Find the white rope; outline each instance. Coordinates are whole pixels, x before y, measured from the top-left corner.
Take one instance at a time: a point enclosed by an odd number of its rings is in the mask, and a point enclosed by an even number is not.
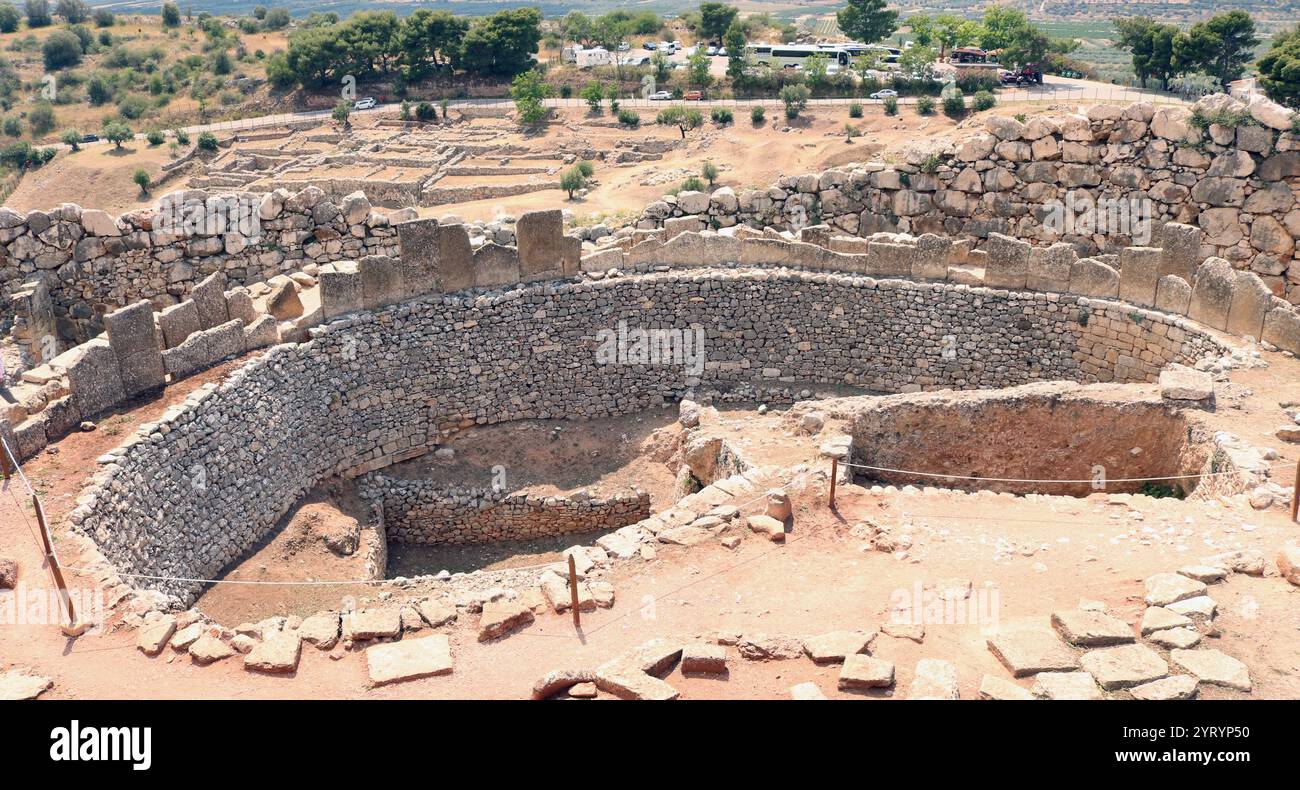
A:
[[[1155,477],[1064,479],[1028,479],[995,477],[927,472],[876,466],[839,461],[840,465],[883,472],[916,476],[949,479],[957,479],[990,482],[1048,484],[1056,483],[1065,484],[1103,483],[1101,484],[1139,482],[1150,482],[1172,480],[1195,479],[1231,475],[1245,474],[1244,470],[1177,475],[1170,475]]]

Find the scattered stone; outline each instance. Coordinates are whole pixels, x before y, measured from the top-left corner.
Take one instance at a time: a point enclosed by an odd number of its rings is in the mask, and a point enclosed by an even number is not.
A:
[[[349,618],[348,636],[354,640],[364,640],[397,637],[401,632],[402,627],[399,607],[361,610],[352,613]]]
[[[842,690],[891,687],[895,684],[895,668],[891,662],[861,654],[850,654],[845,659],[838,677],[838,688]]]
[[[1153,606],[1147,608],[1144,612],[1140,627],[1141,633],[1145,636],[1156,631],[1174,628],[1189,627],[1193,625],[1192,619],[1164,607]]]
[[[1200,401],[1210,399],[1214,394],[1213,378],[1210,373],[1200,371],[1174,363],[1166,366],[1159,374],[1159,383],[1162,397],[1167,399]]]
[[[1078,671],[1074,672],[1047,672],[1036,675],[1031,692],[1035,697],[1052,700],[1102,700],[1104,696],[1091,675],[1087,672]]]
[[[1283,544],[1278,553],[1276,561],[1280,574],[1291,584],[1300,586],[1300,541],[1290,540]]]
[[[176,618],[172,615],[163,615],[153,621],[144,623],[139,630],[137,637],[137,648],[149,656],[156,656],[162,651],[176,630]]]
[[[923,625],[915,624],[887,622],[880,629],[888,636],[901,639],[909,639],[919,644],[923,642],[925,634],[925,629]]]
[[[1202,682],[1226,687],[1245,692],[1252,691],[1252,684],[1247,666],[1240,661],[1227,655],[1216,649],[1175,649],[1169,654],[1175,666],[1185,670]]]
[[[927,658],[919,660],[907,699],[959,699],[959,691],[957,681],[957,669],[954,663],[944,660]]]
[[[366,658],[371,685],[380,685],[452,673],[452,660],[448,635],[434,634],[428,636],[375,645],[366,649]]]
[[[804,639],[804,648],[810,658],[817,664],[842,663],[849,655],[869,653],[871,646],[877,635],[875,631],[836,631]]]
[[[1127,623],[1101,612],[1076,610],[1064,610],[1052,613],[1051,618],[1053,626],[1067,642],[1077,646],[1096,647],[1131,643],[1135,641],[1135,636]]]
[[[785,542],[785,528],[783,523],[767,515],[754,515],[747,518],[748,527],[753,531],[764,535],[774,542]]]
[[[1231,571],[1254,576],[1262,576],[1265,570],[1266,562],[1262,552],[1252,549],[1227,552],[1209,557],[1201,558],[1200,563],[1206,565],[1224,567]]]
[[[693,546],[711,539],[712,535],[706,530],[695,526],[685,525],[662,530],[657,536],[659,542],[672,545]]]
[[[798,701],[817,700],[826,700],[828,699],[816,684],[812,682],[804,682],[792,686],[790,690],[791,698]]]
[[[681,663],[681,669],[682,673],[722,674],[727,671],[727,656],[725,648],[719,645],[698,643],[685,645],[682,650]]]
[[[50,678],[37,675],[30,671],[21,669],[0,672],[0,701],[19,701],[35,699],[40,695],[52,687],[53,683]]]
[[[572,698],[583,699],[589,699],[596,698],[597,694],[597,685],[593,682],[582,682],[570,687],[568,691],[568,696]]]
[[[12,589],[16,586],[18,577],[18,565],[14,560],[6,558],[0,558],[0,589]]]
[[[982,679],[979,694],[981,699],[992,700],[1031,700],[1036,699],[1034,694],[1013,682],[991,675],[985,674]]]
[[[742,657],[748,660],[764,661],[769,660],[787,660],[799,658],[804,655],[804,647],[802,641],[794,637],[782,636],[768,636],[764,634],[745,635],[736,645]]]
[[[1079,665],[1074,653],[1060,640],[1054,632],[1045,628],[1025,628],[1002,632],[987,640],[988,649],[1017,678],[1045,672],[1056,672],[1077,669]]]
[[[1198,683],[1194,677],[1187,675],[1176,675],[1130,688],[1129,692],[1135,699],[1144,700],[1184,700],[1193,698],[1196,694]]]
[[[323,612],[308,617],[304,619],[297,632],[302,639],[320,649],[325,650],[332,648],[339,638],[340,632],[340,615],[335,612]]]
[[[1220,567],[1200,565],[1194,565],[1181,568],[1176,573],[1206,584],[1210,584],[1218,582],[1226,578],[1228,573],[1227,569]]]
[[[204,628],[204,624],[200,622],[195,622],[178,629],[170,639],[170,645],[175,652],[184,652],[203,634]]]
[[[1143,684],[1167,676],[1169,671],[1168,665],[1160,655],[1144,645],[1134,644],[1085,652],[1080,659],[1081,668],[1089,673],[1103,689],[1112,690]]]
[[[535,619],[533,611],[519,603],[506,600],[498,600],[484,604],[480,618],[478,641],[485,642],[504,637],[521,628],[533,623]]]
[[[1167,608],[1175,613],[1185,616],[1198,623],[1209,623],[1215,615],[1218,606],[1210,597],[1202,595],[1169,604]]]
[[[189,648],[189,653],[193,662],[202,665],[206,665],[236,655],[236,648],[213,635],[203,633]],[[234,639],[240,639],[237,635]]]
[[[1163,647],[1185,649],[1193,647],[1201,641],[1201,633],[1191,628],[1174,628],[1156,631],[1149,635],[1149,640]]]
[[[594,682],[596,675],[594,671],[583,669],[566,669],[551,672],[535,683],[531,693],[531,698],[535,700],[547,699],[580,684]]]
[[[244,658],[244,668],[250,670],[271,673],[287,673],[296,671],[301,652],[301,640],[297,633],[281,631],[255,646]]]
[[[1165,606],[1189,598],[1205,594],[1207,589],[1205,583],[1174,573],[1163,573],[1153,575],[1146,580],[1146,602],[1153,606]]]

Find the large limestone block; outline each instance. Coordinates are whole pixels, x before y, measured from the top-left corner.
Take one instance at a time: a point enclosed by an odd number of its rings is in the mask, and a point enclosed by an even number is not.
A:
[[[741,257],[742,241],[736,238],[708,233],[687,232],[679,234],[671,239],[660,248],[654,260],[663,265],[676,267],[716,265],[737,262]],[[819,261],[824,253],[819,250],[816,254]]]
[[[406,292],[404,298],[411,298],[434,289],[435,280],[434,274],[438,265],[438,220],[430,218],[403,222],[395,225],[398,234],[399,254],[399,263]]]
[[[243,353],[246,346],[243,323],[235,318],[220,326],[194,333],[180,345],[163,352],[164,369],[176,380],[211,366],[220,360]]]
[[[200,331],[201,327],[198,311],[193,300],[187,300],[165,308],[159,315],[158,320],[163,336],[165,348],[171,348],[177,346],[195,332]]]
[[[1193,285],[1193,289],[1187,315],[1192,319],[1216,329],[1225,330],[1235,288],[1236,278],[1230,262],[1218,257],[1213,257],[1208,259],[1198,268]]]
[[[449,293],[474,287],[473,253],[467,229],[461,224],[444,224],[437,227],[438,262],[434,274],[433,289],[443,293]]]
[[[1265,316],[1262,340],[1282,349],[1300,355],[1300,316],[1295,309],[1289,306],[1282,307],[1274,306]]]
[[[319,278],[320,298],[323,318],[326,320],[362,309],[363,303],[362,276],[353,264],[341,264],[333,270],[322,270]]]
[[[106,338],[100,337],[84,343],[72,350],[66,369],[72,399],[77,411],[85,419],[89,419],[115,405],[124,399],[125,391],[120,372],[118,357]]]
[[[380,685],[451,673],[453,666],[448,635],[435,634],[430,636],[374,645],[366,649],[369,678],[372,685]]]
[[[528,282],[561,273],[565,250],[562,212],[558,208],[544,211],[525,212],[516,223],[516,236],[520,265],[521,281]],[[707,195],[703,198],[707,209]]]
[[[357,269],[361,279],[363,308],[369,310],[378,308],[401,301],[405,294],[405,287],[398,267],[394,259],[384,256],[368,256],[357,262]]]
[[[104,315],[104,324],[110,346],[116,355],[124,393],[126,397],[132,397],[162,387],[165,383],[163,359],[151,303],[147,301],[141,301]]]
[[[912,273],[916,250],[913,245],[874,240],[869,243],[868,264],[868,273],[881,276],[910,277]]]
[[[1127,247],[1121,250],[1120,259],[1120,299],[1141,306],[1154,306],[1163,253],[1162,249],[1149,247]]]
[[[1114,298],[1118,296],[1120,280],[1119,274],[1111,267],[1093,258],[1084,258],[1076,261],[1071,265],[1070,282],[1070,292],[1085,296],[1105,298]]]
[[[474,287],[497,287],[519,283],[520,277],[520,265],[516,248],[488,242],[473,252]],[[614,250],[621,259],[622,250]]]
[[[991,233],[985,248],[987,255],[984,282],[987,287],[1020,290],[1027,288],[1030,255],[1032,249],[1030,244],[998,233]]]
[[[1190,285],[1180,277],[1172,274],[1161,276],[1157,284],[1155,307],[1160,311],[1182,315],[1186,313],[1190,302],[1192,290]]]
[[[227,303],[225,297],[225,287],[226,279],[224,273],[216,272],[199,282],[192,290],[191,297],[198,311],[201,329],[209,329],[225,323],[229,318]]]
[[[911,278],[918,280],[944,280],[947,276],[947,270],[952,244],[951,239],[926,232],[918,238],[912,263]]]
[[[1227,318],[1226,330],[1235,335],[1243,337],[1261,338],[1265,315],[1270,308],[1273,298],[1272,292],[1255,273],[1243,271],[1235,271],[1235,285]]]

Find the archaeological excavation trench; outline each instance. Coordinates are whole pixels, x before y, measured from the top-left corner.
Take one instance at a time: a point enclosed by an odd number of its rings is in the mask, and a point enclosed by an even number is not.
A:
[[[269,534],[302,496],[330,477],[340,477],[389,491],[380,510],[394,544],[465,545],[616,526],[649,507],[638,497],[615,495],[537,509],[527,498],[496,502],[494,518],[481,517],[480,503],[457,502],[455,480],[433,485],[409,474],[408,462],[436,464],[440,450],[469,428],[536,420],[588,420],[656,412],[691,392],[708,392],[716,402],[791,403],[810,382],[874,393],[1001,388],[1042,381],[1153,381],[1161,366],[1223,353],[1217,340],[1168,316],[1094,303],[1085,316],[1068,300],[1046,295],[791,271],[712,270],[657,273],[596,281],[536,283],[483,294],[432,294],[386,308],[351,314],[324,327],[308,342],[276,346],[215,386],[200,390],[102,468],[91,493],[71,515],[120,571],[149,576],[139,584],[190,601],[203,585],[174,579],[213,578]],[[1173,474],[1191,463],[1169,422],[1135,411],[1115,447],[1083,446],[1079,455],[1102,451],[1126,477],[1131,472]],[[599,354],[601,340],[621,322],[630,327],[687,327],[700,333],[704,355],[699,368],[662,359],[647,365]],[[948,463],[950,469],[1017,468],[1041,474],[1040,449],[1014,448],[1013,463],[1000,462],[971,434],[968,455],[947,460],[935,449],[924,449],[926,463]],[[920,430],[920,416],[861,431],[863,447]],[[1033,419],[1048,427],[1056,417],[1044,406]],[[487,487],[480,467],[473,487]],[[907,469],[919,465],[881,455]],[[1141,443],[1143,456],[1126,455]]]

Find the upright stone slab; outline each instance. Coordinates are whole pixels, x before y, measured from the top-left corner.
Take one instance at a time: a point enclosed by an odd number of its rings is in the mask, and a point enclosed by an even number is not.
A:
[[[400,223],[395,226],[398,232],[399,250],[398,262],[405,290],[405,298],[411,298],[433,290],[435,286],[435,273],[438,262],[438,220],[430,218]]]
[[[1262,339],[1281,349],[1300,354],[1300,316],[1293,307],[1289,305],[1281,306],[1277,304],[1282,300],[1274,300],[1274,306],[1265,316]]]
[[[1092,258],[1085,258],[1075,261],[1071,266],[1070,283],[1069,292],[1085,296],[1104,298],[1114,298],[1118,296],[1120,279],[1118,272],[1104,263]]]
[[[439,253],[438,261],[434,276],[434,289],[443,293],[460,291],[474,286],[473,254],[467,230],[462,224],[439,225],[437,234]]]
[[[239,319],[246,327],[258,318],[258,313],[255,308],[251,295],[247,288],[240,286],[226,292],[227,314],[230,319]]]
[[[162,353],[154,321],[152,304],[143,300],[103,316],[109,344],[117,358],[123,390],[126,397],[132,397],[165,386],[165,376]]]
[[[1162,275],[1158,281],[1157,286],[1155,308],[1160,311],[1182,315],[1186,314],[1190,302],[1192,289],[1190,285],[1180,277],[1175,275]]]
[[[561,265],[563,275],[567,277],[579,274],[581,270],[582,240],[572,236],[564,236],[562,242],[563,251]]]
[[[948,264],[952,243],[950,239],[926,232],[917,239],[910,277],[917,280],[946,280]]]
[[[913,265],[917,251],[913,245],[873,240],[869,243],[868,264],[866,273],[879,276],[911,277]]]
[[[1034,248],[1031,252],[1026,287],[1031,290],[1043,292],[1056,292],[1061,293],[1069,291],[1070,273],[1071,266],[1077,259],[1077,253],[1072,245],[1059,242],[1047,248]]]
[[[987,287],[1014,290],[1023,290],[1027,287],[1031,244],[997,233],[990,233],[985,249],[987,253],[984,282]]]
[[[519,219],[515,228],[520,264],[520,277],[524,283],[560,273],[563,269],[565,250],[562,211],[557,209],[542,211],[526,212]]]
[[[473,252],[474,287],[496,287],[518,283],[520,278],[520,270],[518,254],[515,248],[488,242]]]
[[[375,309],[401,301],[405,294],[404,285],[394,259],[384,256],[368,256],[358,261],[357,268],[361,279],[362,291],[362,304],[364,309]]]
[[[1211,257],[1201,264],[1196,273],[1188,311],[1189,318],[1216,329],[1225,330],[1235,288],[1236,276],[1229,262],[1220,257]]]
[[[228,310],[224,292],[225,284],[225,275],[221,272],[216,272],[195,285],[192,291],[191,297],[195,304],[198,311],[201,329],[209,329],[223,324],[229,320]]]
[[[1236,271],[1231,306],[1228,313],[1226,329],[1230,333],[1243,337],[1261,338],[1265,315],[1269,310],[1274,297],[1271,291],[1255,273],[1246,271]]]
[[[338,264],[333,271],[321,270],[319,279],[321,306],[323,318],[327,320],[344,314],[362,309],[363,305],[362,279],[354,264]]]
[[[1147,247],[1125,247],[1120,252],[1120,283],[1119,296],[1122,300],[1141,306],[1154,306],[1163,255],[1163,249]]]
[[[1200,260],[1200,250],[1203,231],[1199,227],[1178,223],[1169,223],[1164,225],[1161,234],[1161,250],[1160,275],[1175,275],[1189,283],[1193,281],[1197,265]]]
[[[200,320],[197,308],[192,299],[188,299],[180,303],[167,307],[159,314],[158,321],[163,337],[165,348],[172,348],[181,344],[193,333],[201,330]]]
[[[106,338],[97,337],[79,346],[70,353],[72,357],[66,368],[72,398],[77,411],[84,418],[89,419],[121,402],[125,395],[117,357]]]

